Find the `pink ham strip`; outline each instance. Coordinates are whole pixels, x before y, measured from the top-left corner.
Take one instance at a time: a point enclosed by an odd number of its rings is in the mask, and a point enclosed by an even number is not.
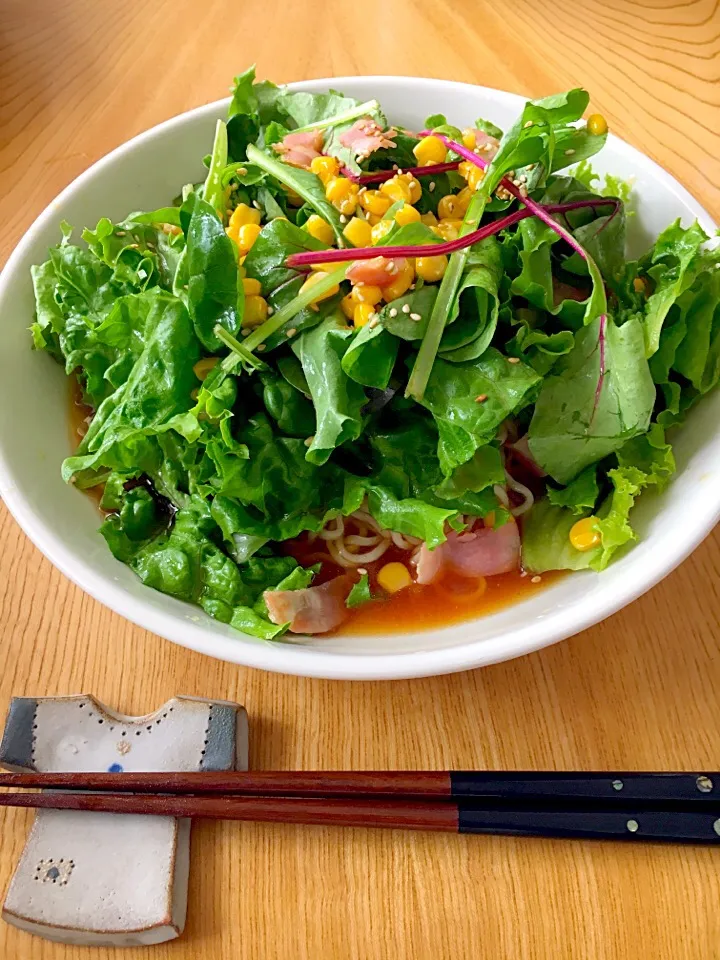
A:
[[[471,533],[449,533],[446,541],[431,552],[424,543],[417,558],[417,582],[423,584],[431,583],[443,572],[450,570],[461,576],[470,577],[490,576],[509,572],[520,567],[520,538],[517,524],[511,519],[497,529],[481,528]]]
[[[399,258],[389,259],[382,256],[378,256],[372,259],[356,261],[346,273],[346,277],[352,284],[363,284],[381,287],[387,286],[397,278],[400,272],[406,268],[407,262],[405,258]]]
[[[396,135],[394,131],[384,131],[371,117],[365,117],[356,121],[351,128],[343,133],[339,138],[342,145],[352,150],[355,157],[359,160],[365,159],[372,153],[382,148],[394,149],[396,145],[393,139]]]
[[[289,622],[289,628],[293,633],[308,634],[325,633],[340,625],[347,617],[349,613],[345,601],[352,586],[352,579],[344,574],[319,586],[296,590],[280,591],[264,591],[264,598],[267,605],[270,619],[273,623],[281,625]]]
[[[323,144],[323,134],[320,130],[297,133],[290,133],[285,136],[282,141],[273,145],[273,149],[282,155],[282,159],[289,164],[300,168],[309,169],[312,160],[321,155]]]

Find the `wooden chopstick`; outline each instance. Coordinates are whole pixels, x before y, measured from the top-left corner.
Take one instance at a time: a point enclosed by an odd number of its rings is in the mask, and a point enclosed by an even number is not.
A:
[[[487,771],[234,771],[228,772],[98,773],[39,773],[31,772],[0,774],[0,787],[17,788],[61,789],[160,794],[198,794],[232,796],[384,797],[428,799],[497,798],[510,802],[532,798],[563,799],[611,804],[638,802],[664,803],[681,802],[706,804],[720,801],[720,773],[560,772]]]
[[[502,834],[564,838],[642,840],[676,843],[720,844],[720,811],[707,808],[699,810],[615,809],[600,806],[577,809],[566,806],[539,805],[537,800],[514,808],[494,801],[398,800],[379,798],[289,798],[281,797],[103,794],[62,792],[36,793],[12,793],[0,794],[0,806],[9,806],[122,814],[135,814],[331,826],[374,827],[482,834]]]

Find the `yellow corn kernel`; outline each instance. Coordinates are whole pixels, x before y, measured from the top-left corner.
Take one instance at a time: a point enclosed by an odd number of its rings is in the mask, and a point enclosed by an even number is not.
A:
[[[308,219],[304,225],[304,229],[312,236],[319,241],[328,245],[332,244],[334,240],[334,233],[329,223],[317,214],[312,214]]]
[[[369,246],[372,242],[372,229],[370,224],[365,220],[354,216],[346,225],[343,230],[343,235],[356,247],[362,247]]]
[[[601,536],[595,526],[597,520],[594,516],[590,516],[577,521],[571,528],[569,534],[569,539],[572,546],[577,550],[583,552],[590,550],[600,545],[601,541]]]
[[[395,222],[401,226],[420,221],[420,213],[411,204],[405,203],[394,215]]]
[[[593,135],[605,135],[608,131],[608,125],[606,120],[602,114],[592,114],[587,121],[587,128],[589,133]]]
[[[451,241],[458,238],[462,221],[450,219],[443,219],[434,230],[444,241]]]
[[[325,186],[325,193],[327,200],[334,204],[349,197],[353,192],[353,185],[356,193],[359,188],[351,182],[348,178],[341,176],[335,176],[328,180]]]
[[[456,215],[464,216],[467,211],[469,205],[472,198],[472,192],[469,187],[464,187],[456,196]]]
[[[268,306],[267,302],[262,296],[256,295],[252,295],[245,298],[243,319],[243,327],[255,327],[266,321],[268,314]]]
[[[474,149],[476,145],[476,131],[472,128],[466,128],[462,130],[462,142],[465,147],[469,149]]]
[[[418,164],[422,166],[444,162],[447,155],[447,149],[442,141],[434,135],[430,135],[421,139],[412,150],[418,161]]]
[[[257,295],[261,295],[261,285],[259,281],[251,278],[247,278],[242,281],[245,296]]]
[[[349,196],[341,200],[337,201],[334,205],[339,212],[343,215],[350,217],[354,215],[356,211],[358,203],[358,198],[357,193],[351,193]]]
[[[318,156],[311,161],[310,168],[311,172],[317,175],[324,184],[327,184],[330,179],[337,176],[339,169],[339,163],[335,157],[327,156]]]
[[[343,297],[340,304],[343,313],[348,320],[352,320],[355,307],[357,304],[351,294],[348,294]]]
[[[374,306],[368,303],[360,303],[355,306],[353,313],[353,323],[354,327],[359,328],[364,326],[371,320],[375,313]]]
[[[301,287],[299,293],[303,293],[322,279],[325,279],[329,274],[323,271],[319,271],[310,274],[310,275]],[[311,301],[311,305],[315,304],[323,300],[333,296],[339,292],[339,284],[335,284],[328,290],[320,294],[316,298]]]
[[[446,255],[435,255],[437,256],[418,257],[415,262],[415,268],[417,276],[428,282],[436,282],[442,279],[447,267],[448,260]]]
[[[456,195],[448,194],[440,199],[438,206],[438,217],[442,220],[456,216],[458,212]]]
[[[353,286],[350,296],[354,303],[365,303],[373,305],[378,303],[382,299],[383,293],[381,288],[374,285],[360,283]]]
[[[437,217],[431,211],[421,215],[421,222],[425,224],[430,227],[437,226],[438,222]]]
[[[393,594],[411,585],[412,579],[410,574],[406,566],[399,562],[391,562],[384,565],[380,570],[377,577],[377,581],[380,586],[389,593]]]
[[[416,204],[422,196],[422,187],[419,181],[411,174],[404,174],[399,177],[407,183],[410,194],[410,201],[412,204]]]
[[[459,163],[458,172],[466,181],[468,177],[475,165],[469,161],[466,160]]]
[[[362,208],[368,213],[382,217],[388,210],[392,202],[390,198],[384,195],[378,190],[367,189],[359,194],[359,202]]]
[[[246,224],[254,224],[259,225],[261,221],[261,211],[244,203],[240,203],[233,211],[230,217],[228,229],[236,235],[240,227]]]
[[[410,189],[406,181],[398,176],[395,176],[390,179],[382,183],[379,189],[381,193],[390,198],[392,202],[402,201],[406,203],[410,203]]]
[[[243,224],[239,229],[237,241],[239,250],[242,255],[247,254],[255,242],[261,231],[261,227],[253,223]]]
[[[376,244],[392,229],[394,224],[392,220],[381,220],[372,227],[371,234],[372,243]]]
[[[468,188],[472,191],[477,190],[485,176],[485,171],[479,167],[474,166],[467,179]]]
[[[646,282],[644,278],[640,277],[635,277],[633,281],[633,287],[635,292],[642,294],[647,294],[648,290]]]
[[[414,270],[411,264],[407,262],[406,266],[395,274],[391,283],[383,287],[383,298],[387,303],[403,295],[408,290],[414,279]]]
[[[382,220],[382,216],[377,215],[373,214],[366,214],[366,219],[368,223],[372,226],[374,226]]]
[[[210,357],[208,358],[203,358],[196,363],[193,368],[195,374],[200,381],[204,381],[210,372],[217,363],[219,358],[217,357]]]

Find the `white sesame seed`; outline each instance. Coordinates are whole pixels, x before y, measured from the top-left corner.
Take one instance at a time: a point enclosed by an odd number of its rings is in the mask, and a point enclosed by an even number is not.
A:
[[[288,338],[292,338],[297,333],[297,329],[295,328],[290,328],[287,332],[287,336]]]
[[[402,308],[401,307],[403,313],[410,313],[410,308],[411,310],[409,303],[405,303]]]
[[[537,575],[531,578],[531,583],[535,584],[540,583],[542,579],[541,576]]]
[[[527,571],[523,570],[522,572],[521,570],[520,577],[523,578],[528,576]]]
[[[392,318],[396,317],[398,312],[396,308],[391,308],[389,311],[389,316]]]
[[[361,576],[363,576],[367,575],[367,569],[363,567],[359,567],[358,566],[357,571]]]
[[[397,169],[397,173],[398,175],[402,175],[403,174],[403,170],[402,169],[398,167]]]
[[[416,284],[412,283],[409,288],[409,290],[413,291],[415,289],[415,285]]]
[[[532,120],[528,120],[524,125],[525,128],[528,128],[533,126],[533,122]]]
[[[252,205],[257,209],[261,209],[260,204],[257,200],[253,200],[252,203]]]
[[[310,447],[314,441],[315,437],[314,436],[310,436],[305,439],[304,444],[308,447]]]
[[[121,237],[127,236],[126,235],[126,231],[116,231],[116,236]]]
[[[251,330],[250,328],[242,328],[241,333],[243,337],[247,336],[250,334]]]
[[[520,361],[520,359],[516,357],[508,357],[508,362],[512,364],[518,364]]]
[[[428,186],[429,191],[432,192],[434,191],[436,187],[436,183],[433,181],[431,181]]]
[[[259,346],[256,348],[258,352],[261,352],[265,350],[266,348],[266,344],[262,343],[264,344],[257,345]]]
[[[486,142],[483,146],[482,148],[484,152],[490,152],[492,148],[492,144],[490,142]]]
[[[518,179],[521,185],[522,184],[526,184],[528,179],[526,175],[522,174]]]
[[[269,317],[273,315],[274,311],[274,309],[272,306],[268,306],[267,312],[267,316]]]
[[[533,170],[535,168],[536,164],[535,163],[531,163],[527,165],[526,169],[529,171]]]
[[[246,176],[248,172],[246,167],[239,167],[236,172],[240,175],[242,176]]]
[[[342,214],[340,214],[339,218],[340,222],[344,224],[347,223],[348,219],[346,215]]]
[[[396,271],[396,266],[392,260],[388,260],[385,265],[384,268],[388,273],[392,273]]]
[[[410,313],[410,318],[414,321],[420,321],[422,318],[421,314],[412,312],[414,313]]]
[[[379,323],[379,318],[376,313],[368,322],[368,328],[372,328],[376,327]]]
[[[571,156],[575,154],[575,150],[573,149],[569,149],[565,150],[565,155],[567,156]]]
[[[482,403],[486,401],[487,399],[487,395],[483,394],[476,396],[475,401],[477,403]]]

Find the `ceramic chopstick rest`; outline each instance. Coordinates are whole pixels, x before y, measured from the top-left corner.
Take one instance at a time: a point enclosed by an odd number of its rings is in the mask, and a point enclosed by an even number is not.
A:
[[[38,812],[3,906],[3,919],[21,929],[52,940],[81,945],[135,946],[159,943],[178,937],[184,928],[187,899],[190,821],[172,818],[87,813],[48,810]],[[116,714],[89,695],[52,698],[13,698],[0,748],[0,763],[8,770],[96,772],[230,770],[247,768],[247,717],[244,708],[234,703],[185,697],[174,697],[154,713],[140,718]]]

